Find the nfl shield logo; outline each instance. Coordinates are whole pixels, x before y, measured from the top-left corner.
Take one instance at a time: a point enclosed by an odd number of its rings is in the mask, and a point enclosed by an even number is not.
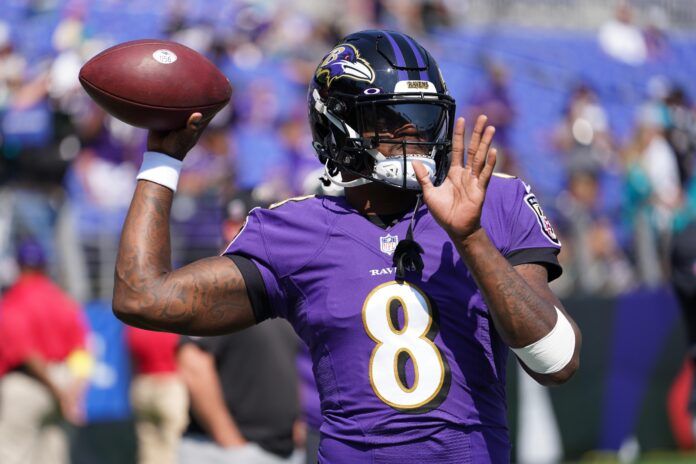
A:
[[[380,237],[380,251],[388,255],[392,255],[396,248],[399,240],[397,236],[392,236],[388,234],[386,236]]]

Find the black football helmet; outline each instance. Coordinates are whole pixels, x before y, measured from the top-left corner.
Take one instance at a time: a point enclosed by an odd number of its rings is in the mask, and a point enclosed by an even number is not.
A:
[[[409,190],[421,190],[410,161],[420,160],[430,173],[432,182],[437,186],[443,181],[449,168],[455,106],[454,99],[450,97],[438,66],[432,56],[412,38],[402,33],[379,30],[369,30],[351,34],[340,41],[323,59],[317,68],[309,87],[308,97],[309,117],[313,138],[313,145],[321,162],[325,165],[325,178],[342,187],[353,187],[374,181]],[[351,173],[359,178],[346,182],[340,177],[341,172]]]

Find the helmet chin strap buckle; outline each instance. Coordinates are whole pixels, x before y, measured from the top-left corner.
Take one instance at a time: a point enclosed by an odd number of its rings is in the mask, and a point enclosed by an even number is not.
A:
[[[355,187],[367,184],[372,181],[365,178],[358,178],[351,181],[343,181],[340,171],[333,175],[331,174],[328,166],[330,161],[328,159],[324,168],[324,174],[322,177],[322,183],[327,186],[326,182],[332,183],[339,187],[348,188]]]
[[[411,154],[413,155],[406,155],[406,172],[404,172],[404,157],[400,156],[391,158],[381,157],[377,160],[374,168],[373,175],[377,179],[402,188],[405,186],[407,190],[420,190],[421,188],[412,165],[412,161],[419,161],[428,171],[431,182],[435,182],[436,162],[431,158]]]

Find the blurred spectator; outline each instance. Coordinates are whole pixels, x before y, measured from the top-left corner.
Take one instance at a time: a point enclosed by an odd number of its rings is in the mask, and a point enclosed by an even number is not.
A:
[[[115,256],[115,246],[128,205],[128,201],[135,187],[136,159],[141,156],[143,139],[144,131],[135,129],[111,118],[92,103],[85,104],[71,116],[75,129],[76,153],[72,161],[64,182],[71,210],[71,219],[79,244],[72,266],[82,268],[82,279],[89,283],[88,299],[110,299],[113,267],[111,256]]]
[[[324,10],[319,10],[316,4],[307,6],[318,14],[320,21],[315,20],[316,26],[324,30],[323,38],[325,39],[324,45],[330,45],[336,42],[341,37],[353,31],[368,28],[372,25],[377,24],[377,16],[381,10],[377,1],[373,0],[347,0],[343,2],[326,2]],[[319,56],[326,51],[318,51]],[[313,74],[314,69],[310,70]]]
[[[135,187],[134,175],[136,171],[133,163],[129,162],[124,145],[116,138],[106,125],[107,120],[102,110],[95,109],[83,117],[79,122],[78,130],[82,141],[82,148],[75,159],[71,167],[71,178],[68,183],[70,195],[80,195],[75,199],[86,203],[106,214],[112,214],[116,211],[125,209],[128,205],[127,201]],[[94,232],[85,230],[81,227],[81,231],[88,234]]]
[[[658,5],[651,5],[648,10],[646,27],[642,30],[648,58],[655,60],[663,59],[670,54],[669,41],[667,35],[667,31],[669,27],[669,19],[662,6]]]
[[[415,1],[383,0],[376,0],[375,5],[377,12],[377,22],[382,26],[388,29],[399,30],[407,30],[416,35],[422,35],[425,31],[425,27],[421,13],[422,3]]]
[[[306,118],[304,113],[295,112],[292,117],[288,118],[279,129],[285,153],[288,159],[288,170],[291,176],[291,195],[298,195],[305,194],[303,183],[309,173],[321,167],[316,157],[312,144],[311,136],[306,130]]]
[[[233,180],[233,173],[230,159],[231,152],[230,133],[227,126],[215,125],[206,129],[198,143],[190,152],[191,158],[187,156],[185,169],[182,174],[177,192],[181,191],[191,196],[197,196],[209,191],[213,191],[219,194],[223,194],[229,188]]]
[[[667,264],[665,258],[668,254],[666,249],[671,229],[674,211],[681,201],[681,190],[676,156],[665,138],[660,118],[654,108],[646,107],[641,113],[638,126],[634,136],[624,153],[624,161],[626,165],[625,199],[625,212],[631,229],[634,233],[633,253],[639,276],[642,282],[654,286],[664,281]]]
[[[186,158],[172,210],[173,230],[173,240],[177,243],[185,243],[175,257],[180,265],[186,264],[198,259],[217,254],[221,246],[220,225],[223,220],[221,213],[223,199],[231,196],[235,189],[233,164],[231,152],[231,135],[227,126],[214,126],[208,128],[197,145]]]
[[[233,463],[253,464],[298,463],[302,461],[301,455],[294,451],[294,425],[299,416],[299,404],[298,381],[295,362],[298,341],[288,324],[280,320],[271,320],[230,335],[197,338],[183,337],[178,355],[179,370],[188,387],[191,401],[191,421],[182,441],[179,454],[180,464]]]
[[[689,100],[684,89],[680,87],[674,87],[668,94],[664,100],[665,120],[667,140],[674,151],[676,157],[680,180],[683,187],[696,173],[696,110]]]
[[[630,289],[634,282],[634,276],[629,262],[619,246],[611,221],[604,214],[601,207],[598,179],[596,173],[584,171],[575,171],[570,174],[568,189],[558,197],[556,207],[560,215],[560,226],[568,240],[564,241],[565,253],[564,274],[561,278],[572,282],[571,288],[584,293],[595,293],[609,295],[615,295]]]
[[[407,31],[414,36],[422,36],[427,33],[431,33],[439,29],[451,26],[452,22],[448,2],[440,0],[403,1],[395,0],[378,0],[373,2],[377,24],[388,29]],[[356,30],[369,28],[369,24],[362,23],[361,27],[350,30]],[[363,3],[372,3],[368,1]]]
[[[615,59],[631,65],[639,65],[645,62],[648,52],[644,37],[639,27],[636,26],[633,21],[633,11],[627,0],[619,0],[614,11],[614,17],[601,26],[599,31],[598,38],[601,47],[607,54]]]
[[[564,155],[567,171],[571,173],[577,170],[596,173],[610,165],[613,161],[613,148],[610,134],[607,113],[601,105],[595,92],[587,84],[579,84],[572,92],[569,102],[566,107],[564,117],[557,128],[554,137],[556,149]]]
[[[281,107],[281,102],[275,90],[277,86],[271,79],[261,78],[252,82],[238,101],[240,123],[236,126],[234,151],[237,184],[243,190],[256,188],[265,191],[261,194],[255,194],[256,198],[266,203],[270,203],[288,197],[291,190],[288,162],[283,149],[283,141],[276,128]]]
[[[516,175],[515,156],[512,150],[511,131],[515,118],[515,111],[509,91],[508,72],[502,65],[488,61],[485,65],[487,77],[483,85],[475,89],[470,99],[470,106],[467,110],[470,120],[474,120],[477,115],[484,114],[488,116],[488,123],[496,127],[495,143],[500,156],[497,166],[497,170],[511,175]]]
[[[176,362],[176,352],[179,336],[171,333],[149,331],[127,326],[126,331],[127,341],[134,367],[134,375],[131,386],[131,402],[136,420],[136,432],[138,443],[138,464],[158,464],[175,462],[180,440],[188,422],[188,394],[184,383],[178,373]]]
[[[10,25],[4,21],[0,21],[0,112],[6,108],[13,92],[17,90],[21,84],[23,79],[26,66],[26,59],[20,54],[16,52],[12,43]]]
[[[61,159],[57,145],[61,135],[55,124],[60,116],[52,110],[47,94],[48,79],[45,71],[39,70],[35,75],[27,76],[27,81],[18,85],[11,94],[4,112],[0,116],[2,137],[2,156],[9,182],[13,189],[12,199],[14,207],[12,213],[18,235],[29,235],[35,238],[45,250],[48,266],[52,270],[56,261],[55,244],[55,225],[59,207],[62,201],[62,192],[60,185],[67,166],[66,160]]]
[[[696,439],[696,379],[692,378],[696,370],[696,216],[693,216],[691,221],[684,227],[676,232],[673,241],[671,253],[671,282],[681,307],[686,327],[687,337],[687,356],[691,364],[690,372],[692,373],[690,397],[688,403],[689,414],[692,420],[691,429],[691,445]]]
[[[420,13],[425,32],[430,33],[436,32],[440,29],[450,27],[454,24],[448,6],[448,2],[445,0],[428,0],[420,2]]]
[[[78,425],[83,421],[83,392],[86,378],[89,374],[91,360],[85,349],[86,327],[77,304],[73,301],[44,274],[46,259],[43,251],[36,241],[25,241],[19,246],[17,258],[21,272],[18,280],[2,298],[0,314],[0,434],[0,461],[4,464],[35,464],[65,463],[68,458],[68,442],[62,426],[61,418]]]
[[[261,206],[253,200],[252,193],[248,191],[242,191],[236,193],[228,202],[224,212],[225,218],[222,224],[222,234],[224,244],[227,244],[233,240],[244,225],[247,216],[250,210],[257,206]]]

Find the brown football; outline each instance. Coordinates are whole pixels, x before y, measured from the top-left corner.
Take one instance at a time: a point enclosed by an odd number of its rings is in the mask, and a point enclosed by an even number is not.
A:
[[[145,39],[128,42],[108,48],[88,61],[81,69],[79,75],[80,83],[93,100],[111,115],[131,125],[154,130],[174,130],[184,127],[189,116],[195,112],[202,112],[204,120],[210,119],[229,102],[232,90],[228,80],[213,63],[196,51],[175,42]]]

